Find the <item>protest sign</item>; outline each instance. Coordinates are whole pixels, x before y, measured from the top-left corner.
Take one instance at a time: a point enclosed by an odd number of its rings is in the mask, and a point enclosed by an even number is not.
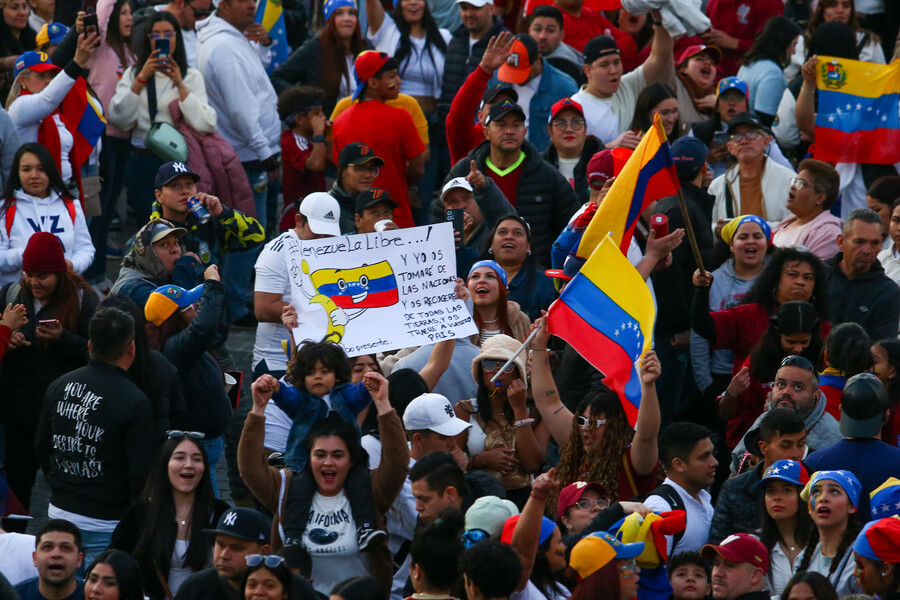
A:
[[[477,328],[464,303],[455,297],[456,266],[452,224],[442,223],[435,225],[305,241],[286,237],[286,266],[290,278],[292,303],[298,314],[300,326],[292,331],[298,344],[308,340],[324,340],[339,343],[350,357],[463,337],[477,333]]]

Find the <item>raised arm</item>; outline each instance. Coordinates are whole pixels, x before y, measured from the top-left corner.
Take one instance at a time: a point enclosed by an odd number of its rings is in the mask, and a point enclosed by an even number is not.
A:
[[[518,555],[522,566],[522,576],[516,591],[521,592],[528,584],[538,550],[545,509],[548,498],[559,490],[559,482],[555,480],[555,469],[551,469],[546,473],[542,474],[535,479],[530,496],[523,509],[514,530],[510,545]]]
[[[253,405],[245,421],[238,448],[238,463],[239,473],[251,491],[261,504],[273,512],[278,512],[278,496],[281,480],[278,470],[268,465],[264,447],[265,427],[265,408],[278,386],[278,381],[270,375],[263,375],[251,385],[251,389]]]
[[[385,11],[380,1],[381,0],[366,0],[366,15],[368,22],[369,36],[375,36],[380,30],[385,19]]]
[[[644,354],[640,369],[642,392],[631,450],[631,457],[635,472],[639,475],[646,475],[652,472],[658,461],[658,445],[657,440],[661,424],[661,416],[656,387],[656,381],[659,377],[661,370],[659,359],[653,350],[649,350]]]
[[[816,74],[817,56],[813,54],[804,64],[801,69],[803,81],[796,105],[795,110],[796,121],[799,129],[814,139],[815,133],[815,121],[816,115],[815,106]]]
[[[433,391],[439,380],[450,364],[456,342],[455,338],[436,343],[433,348],[428,363],[419,371],[419,375],[424,379],[428,387],[429,391]]]
[[[672,38],[668,31],[661,24],[653,26],[654,33],[650,55],[641,67],[643,76],[647,84],[662,80],[665,76],[670,63],[674,60],[673,56],[674,46]],[[650,14],[651,19],[656,23],[661,23],[661,16],[658,10],[653,10]]]
[[[550,336],[546,326],[546,316],[543,316],[532,325],[532,329],[541,329],[532,341],[532,392],[536,406],[551,435],[559,446],[561,453],[567,447],[573,426],[573,414],[562,402],[551,372],[547,346]]]

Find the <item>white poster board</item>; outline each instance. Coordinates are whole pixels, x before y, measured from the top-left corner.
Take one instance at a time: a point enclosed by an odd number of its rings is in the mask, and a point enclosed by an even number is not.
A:
[[[433,343],[442,340],[459,338],[477,333],[477,328],[464,302],[455,298],[456,265],[452,225],[448,222],[435,225],[306,241],[286,238],[286,266],[291,282],[292,304],[298,313],[300,326],[292,331],[297,342],[326,340],[340,344],[349,357]]]

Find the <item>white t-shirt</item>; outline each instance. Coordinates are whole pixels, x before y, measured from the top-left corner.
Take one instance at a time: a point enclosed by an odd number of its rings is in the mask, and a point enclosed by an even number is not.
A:
[[[324,496],[317,492],[314,495],[307,525],[302,537],[303,548],[311,555],[313,587],[320,593],[329,595],[336,584],[351,577],[368,574],[369,560],[368,554],[360,552],[356,535],[357,527],[352,515],[349,500],[342,490],[338,495],[330,497]]]
[[[409,95],[439,98],[441,94],[445,61],[445,56],[432,43],[426,52],[426,38],[417,38],[410,36],[411,52],[400,66],[404,93]],[[385,52],[391,56],[395,55],[400,43],[401,35],[397,26],[390,14],[385,14],[381,28],[373,34],[370,27],[366,35],[376,50]],[[440,27],[439,31],[445,43],[449,44],[452,34],[447,30]]]
[[[569,158],[558,157],[559,165],[558,170],[574,188],[575,168],[581,157]]]
[[[544,594],[529,580],[524,589],[520,592],[513,592],[510,596],[510,600],[565,600],[569,598],[571,594],[568,589],[558,583],[554,584],[555,588],[554,592],[549,596]]]
[[[288,437],[292,423],[291,419],[274,401],[269,401],[265,409],[265,426],[264,447],[279,452],[285,452]]]
[[[173,595],[177,593],[179,587],[194,571],[189,567],[184,566],[185,557],[190,543],[189,540],[180,540],[176,539],[171,559],[171,563],[168,578],[168,585]]]
[[[525,127],[530,129],[530,103],[532,99],[537,92],[542,78],[536,77],[524,84],[511,86],[517,91],[518,99],[517,104],[522,108],[525,113]],[[546,126],[546,124],[538,124],[535,126]]]
[[[678,552],[691,551],[698,552],[706,544],[709,534],[709,530],[714,511],[711,501],[711,495],[705,490],[701,490],[699,494],[699,501],[692,496],[678,484],[667,477],[664,482],[674,488],[679,495],[685,507],[686,515],[686,528],[683,536],[679,542],[677,548],[673,550],[672,546],[673,536],[666,536],[669,557]],[[673,508],[661,497],[657,495],[651,495],[643,503],[655,512],[669,511]]]
[[[17,533],[2,533],[0,537],[0,557],[4,557],[0,562],[0,573],[14,586],[24,581],[38,576],[38,572],[33,563],[33,555],[36,541],[34,536]]]
[[[593,135],[599,138],[605,144],[629,129],[636,107],[637,97],[647,84],[643,74],[643,66],[621,77],[617,91],[608,99],[601,99],[588,93],[585,85],[572,98],[582,104],[588,124],[588,135]],[[608,139],[591,130],[592,121],[606,118],[604,114],[588,116],[588,112],[599,110],[601,105],[606,105],[617,119],[615,135]],[[600,131],[608,136],[608,132]],[[590,104],[590,110],[586,104]]]
[[[291,289],[284,250],[286,240],[292,238],[296,241],[300,241],[293,229],[283,233],[265,245],[257,260],[255,267],[256,277],[253,292],[279,294],[284,302],[291,302]],[[257,328],[253,351],[253,367],[265,359],[269,370],[284,371],[287,367],[287,358],[281,343],[288,339],[288,330],[280,323],[259,322]]]
[[[81,530],[91,532],[112,533],[115,529],[119,521],[115,520],[107,520],[88,517],[59,508],[50,503],[48,506],[47,516],[52,519],[61,519],[69,521]]]
[[[613,111],[611,100],[603,100],[589,93],[583,88],[571,97],[582,105],[587,126],[587,135],[591,135],[597,138],[604,144],[610,143],[618,137],[618,121]]]

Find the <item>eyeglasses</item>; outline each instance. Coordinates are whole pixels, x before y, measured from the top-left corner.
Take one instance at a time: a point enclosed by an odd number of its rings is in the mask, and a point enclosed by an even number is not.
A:
[[[159,33],[153,32],[147,35],[149,38],[154,40],[163,39],[171,39],[176,36],[176,32],[172,31],[168,31],[163,33]]]
[[[200,10],[195,8],[189,3],[188,5],[190,6],[193,12],[194,16],[196,20],[201,20],[207,18],[213,12],[212,9]]]
[[[637,567],[635,559],[631,559],[623,565],[619,566],[618,569],[621,574],[623,578],[629,578],[635,575]]]
[[[582,130],[585,127],[586,121],[580,118],[575,118],[570,120],[560,119],[556,119],[552,121],[553,127],[558,131],[564,131],[571,126],[573,130],[578,131]]]
[[[354,170],[361,173],[372,174],[378,176],[380,172],[380,166],[355,165],[350,165]]]
[[[604,419],[594,418],[590,418],[582,416],[576,417],[576,423],[578,427],[583,427],[587,426],[591,429],[595,429],[606,424],[608,420]]]
[[[486,372],[492,373],[498,370],[504,365],[506,361],[501,361],[488,359],[484,359],[482,362],[482,369]],[[510,365],[503,369],[503,373],[512,373],[516,367],[515,363],[511,363]]]
[[[790,184],[792,188],[799,190],[810,184],[806,180],[799,178],[795,177],[790,179]]]
[[[609,500],[605,498],[589,499],[591,498],[583,498],[574,504],[580,509],[587,511],[591,510],[595,506],[602,510],[609,506]]]
[[[743,139],[747,139],[749,141],[753,141],[766,134],[762,132],[757,130],[747,131],[748,132],[731,134],[729,136],[730,141],[733,141],[737,142]]]
[[[730,91],[719,95],[718,100],[730,103],[735,103],[741,101],[746,100],[746,96],[742,93],[737,91]]]
[[[277,555],[270,555],[252,554],[245,557],[247,566],[251,567],[255,567],[262,563],[264,563],[267,568],[276,568],[284,562],[284,558]]]
[[[814,365],[805,357],[798,355],[790,355],[783,359],[781,363],[781,367],[789,366],[793,366],[816,373],[817,373]]]
[[[482,541],[490,537],[488,533],[479,529],[473,529],[465,532],[462,537],[462,541],[464,548],[469,548]]]
[[[188,438],[196,440],[201,440],[205,438],[205,434],[201,432],[192,431],[174,430],[170,430],[166,432],[168,439]]]

